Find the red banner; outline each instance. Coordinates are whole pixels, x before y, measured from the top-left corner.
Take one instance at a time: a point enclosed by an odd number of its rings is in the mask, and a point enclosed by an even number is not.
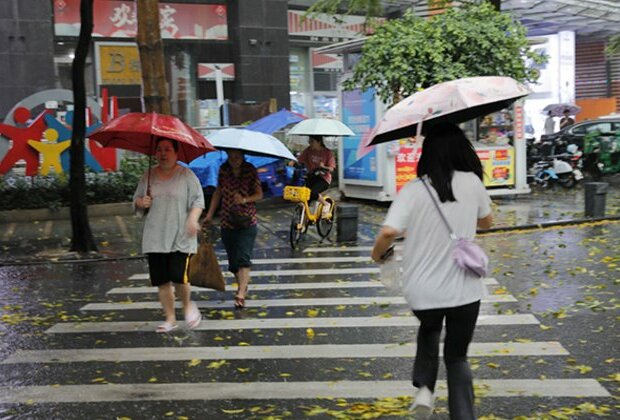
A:
[[[407,147],[401,146],[399,149],[398,153],[395,157],[396,181],[396,190],[397,192],[408,182],[416,177],[417,167],[422,150],[422,148]]]
[[[188,39],[228,40],[227,15],[227,7],[223,4],[201,4],[159,3],[161,35],[165,39]],[[137,27],[136,5],[134,1],[112,0],[94,0],[94,22],[93,37],[102,37],[131,38],[136,37]],[[55,35],[60,36],[78,36],[80,27],[80,0],[54,0],[54,17]]]

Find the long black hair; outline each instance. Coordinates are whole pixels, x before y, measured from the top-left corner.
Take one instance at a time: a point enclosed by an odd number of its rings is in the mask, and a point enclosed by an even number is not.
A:
[[[482,180],[483,172],[481,163],[472,145],[463,132],[457,125],[450,123],[439,123],[430,127],[423,143],[422,154],[417,169],[417,176],[421,177],[427,175],[438,194],[441,202],[450,201],[456,201],[452,190],[451,181],[455,170],[475,173]]]
[[[319,142],[323,148],[326,148],[326,146],[324,142],[324,139],[322,135],[312,135],[308,137],[311,139],[313,139]]]

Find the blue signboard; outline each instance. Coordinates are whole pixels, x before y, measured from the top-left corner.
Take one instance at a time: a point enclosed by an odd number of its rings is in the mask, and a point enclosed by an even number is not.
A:
[[[342,106],[343,114],[343,123],[352,129],[356,136],[347,137],[343,138],[343,178],[347,180],[366,181],[376,182],[378,178],[377,169],[377,153],[375,147],[370,151],[364,151],[360,144],[363,138],[374,126],[376,122],[375,107],[375,98],[374,90],[370,89],[363,92],[359,90],[347,91],[343,91],[343,102]]]

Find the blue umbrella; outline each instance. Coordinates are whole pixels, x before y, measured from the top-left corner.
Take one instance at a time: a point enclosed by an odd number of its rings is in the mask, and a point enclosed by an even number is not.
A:
[[[226,161],[228,157],[226,151],[216,151],[204,155],[193,160],[189,165],[190,169],[194,172],[200,181],[203,188],[211,186],[216,188],[220,166]],[[257,168],[258,168],[272,163],[280,159],[246,155],[246,160]]]
[[[283,109],[282,110],[264,117],[245,127],[247,129],[264,133],[271,134],[276,131],[277,131],[286,126],[297,123],[307,118],[300,114]]]

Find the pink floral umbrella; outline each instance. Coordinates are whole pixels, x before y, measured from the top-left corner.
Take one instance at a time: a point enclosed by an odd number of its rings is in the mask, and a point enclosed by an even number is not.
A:
[[[373,145],[393,140],[414,136],[419,133],[422,124],[444,122],[460,123],[498,111],[507,107],[518,99],[528,95],[530,91],[526,86],[509,77],[491,76],[465,78],[437,84],[406,98],[388,110],[368,137],[368,145]]]

